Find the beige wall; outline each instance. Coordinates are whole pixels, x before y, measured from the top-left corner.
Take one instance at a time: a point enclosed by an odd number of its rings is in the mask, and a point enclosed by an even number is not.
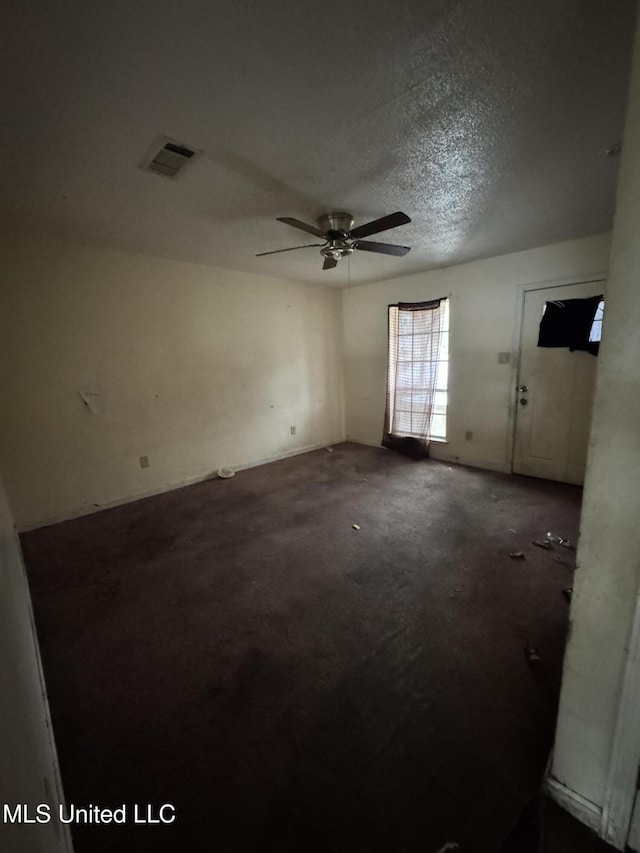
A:
[[[605,832],[621,849],[626,827],[615,826],[616,821],[625,822],[615,803],[633,796],[640,753],[637,694],[632,699],[633,707],[621,710],[620,701],[624,680],[640,685],[638,647],[629,659],[629,647],[640,587],[640,34],[639,30],[621,165],[603,335],[598,370],[573,601],[571,609],[572,631],[566,655],[553,770],[554,777],[571,791],[605,811],[603,816]],[[611,762],[612,756],[628,769],[620,772]]]
[[[420,301],[451,295],[448,445],[432,445],[432,456],[491,469],[510,470],[511,446],[511,421],[514,397],[512,365],[498,363],[498,352],[511,352],[514,363],[518,347],[518,328],[523,288],[526,284],[592,276],[607,271],[610,235],[600,235],[355,288],[344,293],[345,355],[345,381],[347,408],[347,437],[357,441],[379,443],[382,434],[385,400],[387,321],[387,305],[400,301]],[[472,441],[465,441],[466,430],[472,431]]]
[[[241,466],[343,439],[341,294],[337,290],[126,253],[20,237],[5,242],[0,262],[4,283],[0,298],[0,333],[6,354],[0,374],[4,413],[0,427],[0,455],[16,521],[20,529],[176,485],[206,475],[223,466]],[[79,389],[99,390],[100,414],[91,414],[78,396]],[[149,456],[150,468],[140,469],[139,456]]]
[[[0,480],[0,809],[5,802],[13,809],[18,802],[33,806],[45,802],[56,810],[61,798],[57,761],[41,674],[39,656],[32,628],[31,604],[20,552],[3,485]],[[64,853],[67,849],[67,834],[57,820],[41,825],[18,825],[4,824],[0,815],[0,850],[15,853]]]

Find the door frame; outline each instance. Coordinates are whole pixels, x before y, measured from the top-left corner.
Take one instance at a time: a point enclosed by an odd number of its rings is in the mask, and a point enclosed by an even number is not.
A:
[[[640,704],[640,597],[636,597],[636,608],[624,666],[621,692],[613,734],[613,741],[601,815],[600,832],[603,838],[619,850],[624,849],[631,827],[640,773],[640,716],[637,711]]]
[[[515,356],[512,360],[511,369],[511,380],[508,419],[508,440],[507,457],[509,461],[509,472],[513,473],[516,438],[517,404],[517,389],[519,384],[522,338],[526,294],[529,292],[554,288],[559,288],[579,284],[586,284],[599,281],[606,281],[608,275],[606,271],[563,278],[519,284],[516,289],[515,322],[512,343],[512,351]]]
[[[551,776],[547,780],[547,786],[552,797],[584,823],[594,829],[598,835],[618,849],[625,849],[635,805],[640,762],[640,716],[637,712],[640,702],[640,596],[638,596],[633,624],[628,645],[619,704],[612,734],[612,745],[606,782],[601,805],[588,802],[577,792],[567,788]],[[514,329],[512,347],[511,392],[509,407],[510,467],[513,472],[517,404],[517,390],[520,371],[521,346],[526,292],[608,280],[608,270],[559,279],[527,283],[517,286]]]

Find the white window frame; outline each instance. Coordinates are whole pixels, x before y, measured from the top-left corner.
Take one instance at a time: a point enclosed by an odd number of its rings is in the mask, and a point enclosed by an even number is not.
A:
[[[444,313],[440,344],[437,359],[437,369],[434,402],[428,434],[428,440],[443,443],[447,443],[448,387],[449,350],[449,328],[450,302],[449,298],[444,298]],[[396,360],[395,350],[391,345],[391,335],[388,344],[387,363],[388,369],[395,376]],[[388,321],[390,325],[395,320],[397,325],[399,305],[389,305],[388,310]],[[406,432],[395,433],[402,436],[422,438],[422,436],[416,433]]]

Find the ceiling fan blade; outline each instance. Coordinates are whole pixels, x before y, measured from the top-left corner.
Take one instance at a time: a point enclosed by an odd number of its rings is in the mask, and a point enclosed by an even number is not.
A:
[[[325,245],[324,243],[322,244],[309,244],[301,246],[294,247],[278,250],[268,251],[270,252],[259,253],[255,255],[257,257],[279,253],[291,251],[304,248],[315,247],[321,247]]]
[[[357,227],[351,230],[350,235],[353,239],[358,239],[402,225],[410,223],[411,221],[410,217],[401,212],[396,212]]]
[[[276,219],[279,221],[319,237],[325,237],[325,233],[315,226],[310,225],[294,218],[285,217]]]
[[[410,251],[410,247],[369,241],[357,241],[354,245],[355,249],[395,256],[404,256]]]
[[[325,258],[322,270],[326,270],[331,269],[336,267],[338,262],[335,258],[331,257],[325,257]]]

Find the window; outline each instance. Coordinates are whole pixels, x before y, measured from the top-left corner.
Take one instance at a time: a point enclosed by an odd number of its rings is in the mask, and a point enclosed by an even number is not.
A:
[[[546,301],[539,327],[538,346],[547,348],[566,347],[572,351],[585,351],[597,356],[601,339],[605,301],[602,295],[591,297]]]
[[[389,305],[389,337],[387,403],[387,418],[386,431],[394,435],[446,441],[449,344],[449,300],[441,299],[431,303]]]
[[[599,343],[601,339],[602,326],[604,309],[604,300],[600,300],[594,316],[590,331],[589,338],[589,343]]]

